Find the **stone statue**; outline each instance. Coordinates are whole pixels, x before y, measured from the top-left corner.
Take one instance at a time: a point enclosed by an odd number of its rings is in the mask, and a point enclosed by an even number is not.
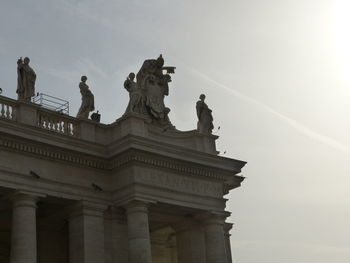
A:
[[[201,99],[196,103],[196,108],[198,119],[197,125],[197,129],[200,133],[207,134],[212,134],[212,131],[214,127],[213,124],[212,110],[208,108],[207,104],[204,101],[206,96],[202,93],[199,98]]]
[[[17,64],[17,68],[18,80],[17,89],[18,99],[20,100],[31,101],[31,97],[35,96],[35,88],[36,74],[33,69],[29,66],[30,59],[26,56],[23,61],[22,58],[18,59]]]
[[[135,73],[130,73],[124,83],[125,89],[129,92],[130,98],[125,114],[130,113],[135,113],[140,114],[149,119],[155,124],[167,129],[171,128],[175,128],[171,123],[168,116],[170,109],[164,106],[164,99],[169,93],[169,88],[168,83],[171,82],[171,78],[168,73],[174,73],[175,67],[164,67],[164,60],[161,54],[157,59],[151,59],[145,60],[141,68],[136,76],[136,82],[134,81],[135,77]],[[162,73],[166,70],[167,74]]]
[[[82,103],[80,107],[76,117],[79,118],[86,118],[86,120],[89,116],[89,113],[95,109],[94,106],[94,96],[90,90],[88,85],[86,84],[87,78],[86,76],[82,76],[81,79],[79,86],[82,97]]]
[[[144,92],[144,101],[146,108],[152,119],[156,120],[160,124],[163,126],[171,123],[168,117],[168,113],[171,112],[169,108],[165,107],[164,101],[164,97],[169,94],[169,90],[168,83],[171,82],[171,78],[169,74],[163,74],[163,70],[166,69],[170,73],[174,73],[175,67],[163,67],[164,60],[161,54],[157,59],[153,59],[145,60],[141,68],[137,74],[137,84]]]
[[[128,76],[124,83],[124,87],[129,93],[129,103],[128,105],[125,113],[144,113],[144,103],[143,92],[140,86],[134,81],[135,77],[135,75],[132,71]]]

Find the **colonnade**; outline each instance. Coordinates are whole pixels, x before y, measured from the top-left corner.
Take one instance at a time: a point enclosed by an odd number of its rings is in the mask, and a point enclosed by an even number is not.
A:
[[[225,223],[225,217],[218,215],[208,214],[201,219],[200,227],[192,222],[181,223],[174,227],[176,234],[178,259],[178,263],[230,263],[227,239],[224,229]],[[104,262],[105,254],[105,230],[104,213],[107,207],[89,202],[82,201],[71,208],[69,219],[69,263],[89,263]],[[13,195],[12,200],[13,207],[10,263],[37,263],[37,249],[36,210],[38,200],[42,197],[34,194],[20,192]],[[127,223],[128,239],[128,263],[152,263],[150,234],[148,212],[149,214],[149,206],[147,202],[139,201],[132,201],[125,206]]]

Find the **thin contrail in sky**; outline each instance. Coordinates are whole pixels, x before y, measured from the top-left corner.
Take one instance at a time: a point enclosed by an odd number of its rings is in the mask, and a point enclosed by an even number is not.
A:
[[[295,120],[288,117],[275,110],[269,106],[259,101],[236,90],[230,88],[220,83],[190,66],[186,65],[182,62],[187,69],[208,82],[227,91],[233,95],[243,100],[253,104],[274,115],[292,127],[296,130],[309,137],[322,143],[334,148],[342,151],[346,153],[350,154],[350,147],[332,138],[318,133],[312,130],[300,123]]]

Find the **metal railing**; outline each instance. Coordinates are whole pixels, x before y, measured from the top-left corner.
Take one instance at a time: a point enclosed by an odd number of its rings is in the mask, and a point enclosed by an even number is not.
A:
[[[44,108],[48,109],[61,113],[69,115],[69,102],[65,100],[46,94],[42,93],[38,93],[31,101],[40,105]]]

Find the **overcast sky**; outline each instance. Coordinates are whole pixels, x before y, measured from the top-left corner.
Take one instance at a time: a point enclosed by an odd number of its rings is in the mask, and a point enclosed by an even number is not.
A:
[[[248,161],[242,174],[247,177],[241,188],[235,190],[229,195],[228,210],[233,211],[230,221],[236,223],[232,232],[233,257],[236,263],[350,263],[350,257],[350,76],[350,2],[346,0],[201,0],[196,1],[140,0],[118,1],[94,0],[0,0],[0,86],[5,96],[16,98],[16,62],[19,56],[29,56],[33,67],[37,74],[37,91],[69,100],[71,113],[75,116],[81,100],[78,85],[81,75],[88,75],[88,84],[95,96],[95,105],[102,115],[102,122],[111,123],[122,115],[127,105],[128,95],[122,85],[129,72],[137,72],[145,59],[157,57],[162,52],[166,65],[177,67],[166,103],[171,109],[170,119],[179,130],[190,130],[196,127],[195,103],[201,93],[207,94],[207,103],[213,111],[215,127],[220,126],[218,148],[226,156]]]

